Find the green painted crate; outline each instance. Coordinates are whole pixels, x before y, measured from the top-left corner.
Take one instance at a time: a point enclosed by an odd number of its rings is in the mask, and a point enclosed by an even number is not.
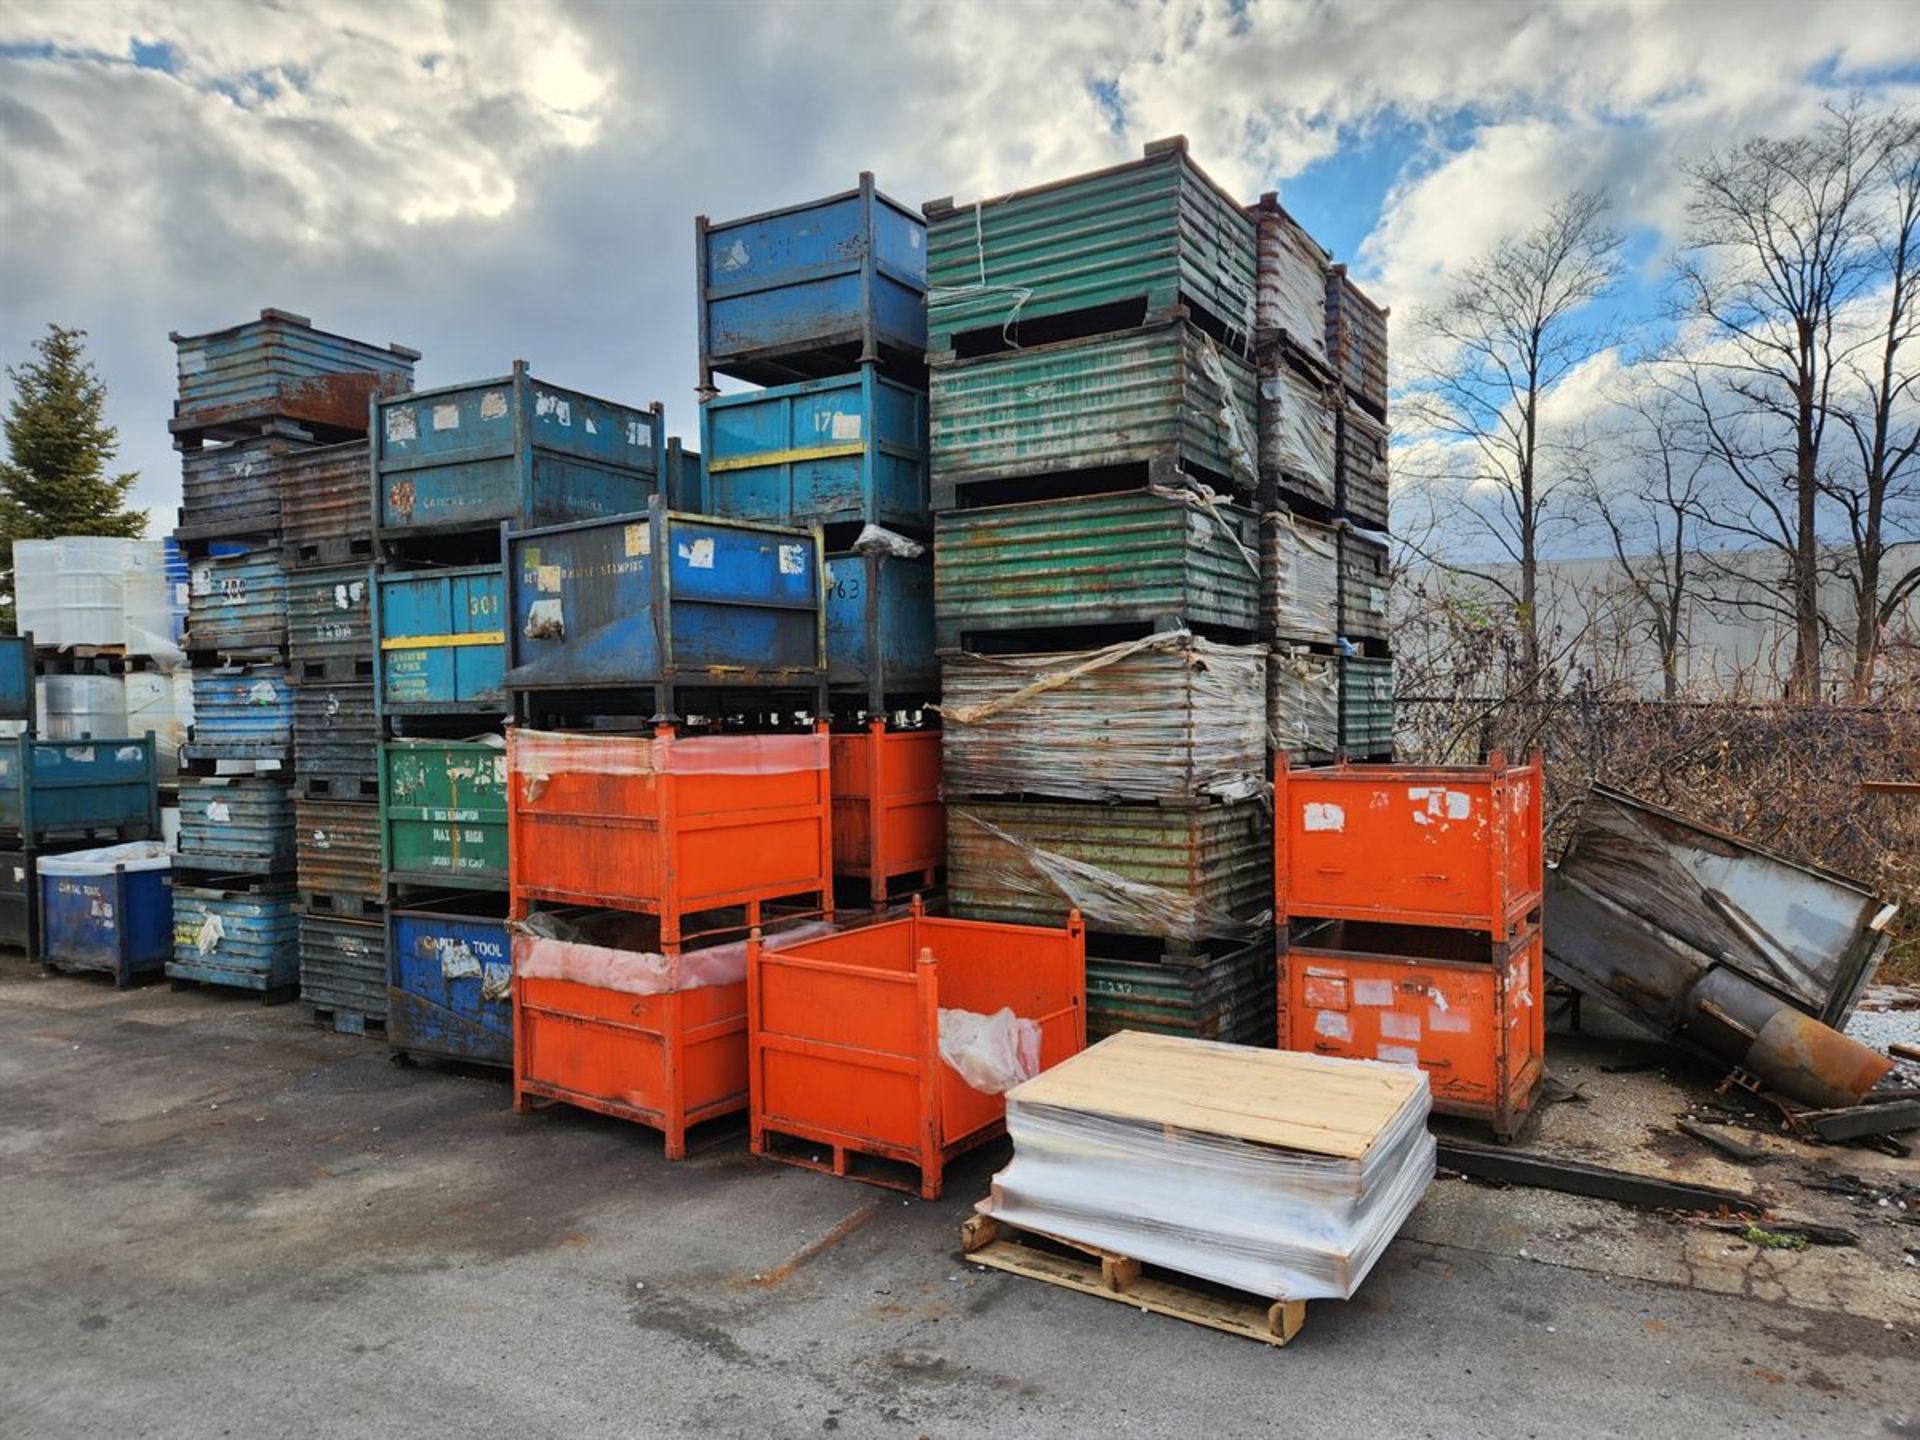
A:
[[[1260,621],[1257,520],[1249,511],[1221,503],[1211,511],[1144,489],[1069,500],[1036,501],[942,514],[936,518],[935,569],[936,644],[955,649],[965,636],[1123,625],[1205,626],[1251,638]]]
[[[1192,964],[1169,964],[1088,955],[1086,965],[1087,1021],[1089,1040],[1125,1029],[1271,1047],[1275,1042],[1277,1007],[1275,940],[1270,932],[1245,945],[1195,959]]]
[[[1340,706],[1341,718],[1340,746],[1353,758],[1385,758],[1391,755],[1394,744],[1394,690],[1391,658],[1347,657],[1341,659]]]
[[[508,880],[507,819],[507,758],[504,748],[480,742],[411,739],[389,741],[382,746],[380,799],[385,871],[390,883],[504,890]]]
[[[1257,281],[1255,224],[1249,214],[1192,160],[1183,137],[1147,145],[1144,159],[966,205],[934,200],[927,207],[928,348],[933,354],[954,349],[955,338],[981,332],[1018,338],[1019,326],[1106,307],[1130,306],[1144,318],[1184,303],[1227,332],[1252,335]]]

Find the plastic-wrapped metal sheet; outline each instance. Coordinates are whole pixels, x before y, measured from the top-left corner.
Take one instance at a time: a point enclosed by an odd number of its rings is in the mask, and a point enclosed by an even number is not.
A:
[[[1006,1125],[1015,1151],[980,1210],[1008,1224],[1275,1299],[1350,1298],[1434,1178],[1436,1145],[1425,1125],[1432,1104],[1427,1078],[1417,1069],[1129,1032],[1111,1037],[1008,1093]]]
[[[1258,428],[1259,466],[1264,480],[1332,509],[1336,500],[1337,421],[1324,390],[1277,357],[1263,363],[1259,383]]]
[[[1216,644],[1180,630],[1091,651],[1004,656],[954,655],[943,666],[943,767],[945,792],[950,795],[1044,795],[1067,799],[1188,800],[1208,796],[1237,797],[1255,794],[1264,784],[1266,738],[1259,714],[1268,663],[1264,647]]]
[[[1280,510],[1263,517],[1261,578],[1263,626],[1270,641],[1333,645],[1339,634],[1339,551],[1335,528]]]
[[[1285,752],[1296,762],[1330,758],[1340,745],[1340,671],[1337,657],[1294,647],[1277,647],[1269,660],[1269,701],[1268,722],[1272,749]]]
[[[1282,333],[1289,343],[1320,363],[1326,363],[1325,304],[1328,257],[1273,197],[1263,197],[1257,216],[1257,250],[1256,322],[1260,331]]]

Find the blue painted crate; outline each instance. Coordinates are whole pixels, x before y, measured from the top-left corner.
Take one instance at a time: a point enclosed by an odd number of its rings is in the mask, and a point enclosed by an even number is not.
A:
[[[181,866],[238,873],[264,873],[292,870],[295,858],[295,814],[291,796],[281,775],[182,777],[179,788],[180,829],[177,847]]]
[[[165,965],[166,974],[173,979],[262,991],[286,990],[298,984],[298,918],[292,889],[233,890],[184,885],[175,887],[173,898],[172,957]]]
[[[432,1055],[506,1068],[513,1064],[513,1033],[510,988],[511,948],[503,906],[491,907],[501,913],[489,915],[484,896],[467,896],[408,905],[388,913],[388,969],[387,1030],[390,1047],[402,1053]]]
[[[161,970],[172,956],[173,942],[170,860],[161,841],[153,840],[42,857],[38,863],[43,963],[72,971],[105,971],[123,989],[135,975]]]
[[[110,834],[119,839],[144,839],[160,835],[156,740],[151,732],[138,739],[37,740],[23,735],[0,741],[0,834],[32,848],[57,837]]]
[[[294,692],[283,664],[230,665],[193,672],[194,721],[189,742],[181,748],[183,757],[190,760],[282,760],[288,757],[293,741]]]
[[[816,685],[824,678],[821,541],[818,532],[672,513],[656,502],[649,510],[628,517],[508,535],[508,687],[515,690],[602,690],[655,685],[678,678],[753,684]]]
[[[277,545],[263,545],[210,556],[192,563],[189,593],[186,644],[189,650],[223,652],[282,649],[286,645],[288,605],[287,580]]]
[[[521,361],[508,377],[395,397],[377,404],[373,440],[373,502],[377,534],[390,538],[491,529],[506,521],[523,528],[630,512],[644,506],[657,490],[665,471],[666,440],[661,406],[644,410],[592,397],[533,379]]]
[[[938,694],[939,672],[934,650],[934,593],[932,558],[846,552],[827,557],[825,623],[830,684],[837,690],[858,690],[866,695],[870,710],[894,708],[886,703],[890,696],[902,702]]]
[[[878,193],[871,174],[863,173],[855,189],[811,202],[728,221],[696,220],[701,384],[709,390],[716,371],[759,385],[846,372],[861,362],[888,360],[917,368],[926,348],[926,224],[918,213]]]
[[[930,526],[927,447],[927,399],[925,390],[883,379],[871,365],[854,374],[711,398],[701,405],[701,438],[706,467],[703,513],[789,524],[855,522],[924,531]]]
[[[479,566],[383,574],[377,581],[375,623],[379,637],[379,703],[384,714],[501,713],[508,707],[503,678],[507,660],[503,625],[505,585],[501,564]]]
[[[25,720],[31,728],[34,719],[35,671],[32,636],[0,636],[0,720]]]
[[[200,439],[246,438],[261,432],[262,422],[291,421],[316,439],[344,439],[365,433],[368,402],[372,396],[396,393],[410,387],[418,352],[399,345],[380,346],[317,330],[306,317],[268,308],[255,319],[224,330],[196,335],[170,334],[177,351],[178,394],[169,428],[191,448]]]

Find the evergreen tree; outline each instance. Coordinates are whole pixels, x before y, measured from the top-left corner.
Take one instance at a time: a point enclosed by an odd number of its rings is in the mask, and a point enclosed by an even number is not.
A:
[[[47,334],[34,344],[37,357],[5,370],[15,390],[3,422],[9,457],[0,467],[0,631],[14,632],[13,547],[16,540],[76,535],[139,537],[145,533],[146,513],[126,505],[138,472],[107,473],[117,451],[117,430],[104,422],[105,389],[84,353],[85,331],[49,325]]]

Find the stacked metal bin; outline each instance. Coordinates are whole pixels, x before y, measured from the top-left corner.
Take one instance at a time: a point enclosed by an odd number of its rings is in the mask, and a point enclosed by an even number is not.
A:
[[[985,921],[1056,924],[1074,907],[1086,918],[1088,1032],[1141,1028],[1270,1044],[1274,1017],[1249,997],[1270,992],[1274,956],[1268,891],[1272,823],[1265,802],[1268,647],[1264,644],[1255,333],[1256,223],[1174,140],[1149,146],[1141,161],[987,201],[928,206],[931,475],[935,517],[935,626],[941,654],[949,899],[954,915]]]
[[[377,946],[387,1039],[396,1053],[506,1066],[513,1060],[509,983],[506,726],[513,704],[506,682],[511,619],[506,538],[540,527],[625,516],[644,509],[672,474],[660,408],[629,407],[548,383],[518,362],[500,378],[378,398],[372,403],[370,448],[360,482],[372,556],[363,662],[367,691],[366,834],[357,828],[364,813],[335,794],[313,794],[303,806],[303,866],[330,912],[311,914],[315,950],[342,964]],[[348,883],[368,899],[357,920],[337,891]],[[671,462],[682,480],[699,462],[674,446]]]
[[[173,980],[248,988],[276,1000],[303,991],[321,1022],[359,1034],[384,1011],[378,932],[359,907],[373,905],[364,868],[333,866],[321,881],[308,872],[317,833],[349,852],[374,840],[367,433],[369,403],[411,386],[417,352],[396,345],[378,346],[315,330],[306,318],[268,309],[255,321],[208,335],[176,336],[180,385],[172,428],[186,470],[178,539],[190,570],[185,647],[193,666],[194,726],[182,752],[181,831],[175,866],[175,952],[166,972]],[[367,934],[353,934],[355,964],[333,965],[325,927],[342,913]],[[308,808],[317,802],[339,811],[319,817]],[[361,956],[370,934],[376,959]]]
[[[923,218],[882,194],[864,173],[854,189],[795,206],[722,222],[696,220],[700,294],[701,449],[706,474],[698,509],[712,516],[789,527],[820,527],[824,546],[824,642],[833,730],[834,867],[851,901],[878,908],[903,892],[935,885],[944,860],[935,711],[940,676],[934,655],[926,352],[927,253]],[[761,387],[726,395],[713,389],[720,376]]]
[[[1270,722],[1276,748],[1298,762],[1324,761],[1339,752],[1356,759],[1390,759],[1393,748],[1391,645],[1388,623],[1387,319],[1270,193],[1250,209],[1258,230],[1257,349],[1260,388],[1258,449],[1266,516],[1262,550],[1268,638],[1276,650],[1270,680]]]

